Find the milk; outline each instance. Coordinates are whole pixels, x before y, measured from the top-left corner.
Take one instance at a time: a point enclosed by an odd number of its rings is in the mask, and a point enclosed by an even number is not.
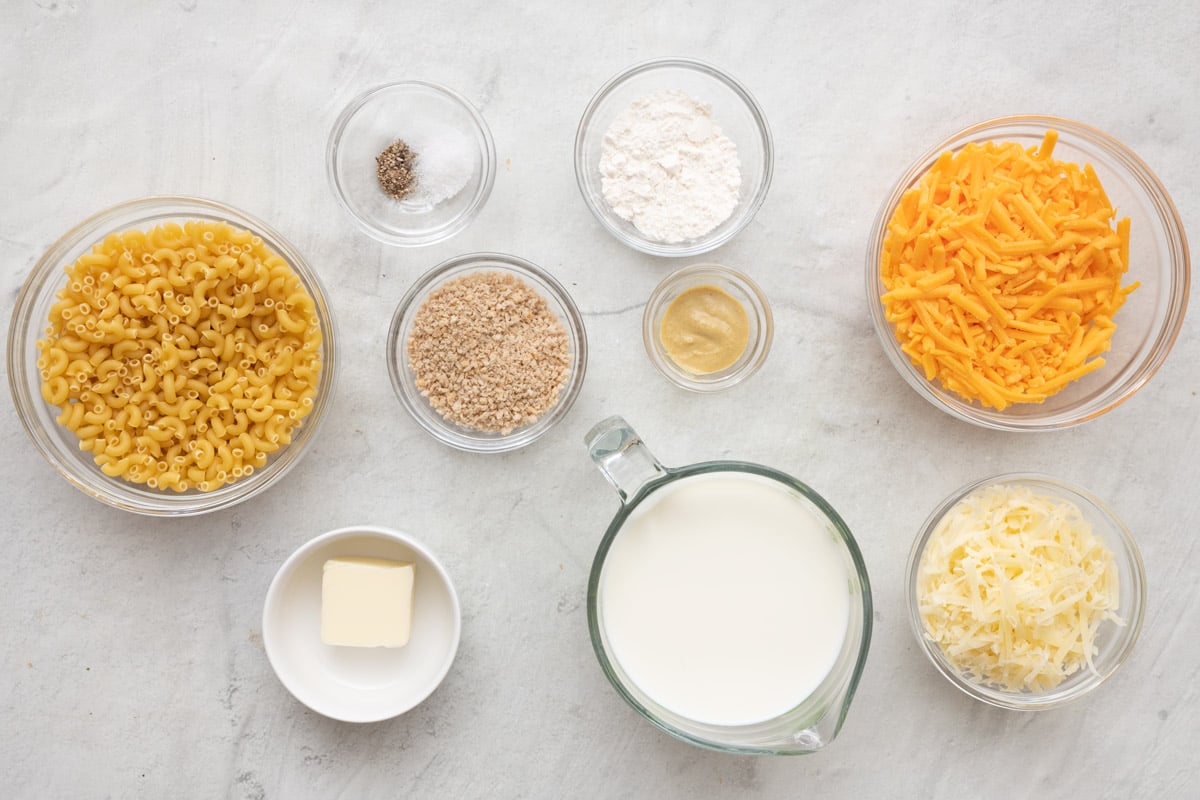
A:
[[[720,725],[746,725],[777,717],[808,698],[833,668],[846,637],[850,604],[850,581],[841,546],[825,518],[807,499],[780,482],[747,473],[727,472],[690,476],[659,489],[631,513],[614,540],[603,567],[597,596],[600,619],[612,658],[639,689],[664,708],[696,722]]]

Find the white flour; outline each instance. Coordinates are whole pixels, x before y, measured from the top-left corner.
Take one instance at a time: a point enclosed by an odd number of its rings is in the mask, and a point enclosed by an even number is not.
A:
[[[648,238],[667,243],[678,243],[704,236],[730,217],[739,202],[741,177],[736,145],[711,119],[711,107],[681,90],[665,90],[637,99],[614,119],[604,136],[599,167],[602,177],[602,195],[616,215],[630,222]]]

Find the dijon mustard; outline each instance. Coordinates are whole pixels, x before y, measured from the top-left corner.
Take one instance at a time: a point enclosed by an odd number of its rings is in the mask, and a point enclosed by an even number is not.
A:
[[[669,304],[660,323],[659,336],[664,349],[673,362],[687,372],[703,375],[718,372],[736,363],[745,351],[749,338],[749,320],[745,309],[739,301],[717,286],[707,284],[692,287],[681,293]]]

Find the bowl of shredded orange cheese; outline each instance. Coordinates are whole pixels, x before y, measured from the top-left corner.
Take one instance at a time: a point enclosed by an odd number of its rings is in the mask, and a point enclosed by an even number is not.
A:
[[[919,643],[938,671],[963,692],[989,704],[1012,709],[1042,709],[1074,700],[1097,688],[1128,658],[1138,638],[1144,615],[1146,593],[1144,569],[1138,549],[1126,527],[1109,507],[1086,490],[1044,475],[1013,473],[974,482],[951,495],[930,515],[909,556],[906,582],[910,622]]]
[[[1145,384],[1165,358],[1178,333],[1186,308],[1190,270],[1185,234],[1169,195],[1144,162],[1116,140],[1084,124],[1050,117],[1006,117],[970,127],[931,149],[910,168],[879,211],[867,259],[867,284],[873,319],[888,358],[917,391],[946,412],[989,428],[1027,430],[1060,428],[1090,419],[1114,407]]]

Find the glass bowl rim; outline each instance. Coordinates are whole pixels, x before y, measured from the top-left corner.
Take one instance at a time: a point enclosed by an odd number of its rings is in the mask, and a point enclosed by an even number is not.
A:
[[[221,201],[186,195],[152,195],[118,203],[93,213],[66,231],[49,246],[26,277],[14,303],[7,339],[7,369],[11,394],[22,425],[37,450],[61,477],[86,495],[110,507],[141,515],[172,518],[195,516],[225,509],[256,496],[281,481],[306,453],[324,423],[336,384],[337,364],[336,327],[323,283],[315,270],[289,240],[258,217]],[[119,230],[133,229],[154,220],[184,219],[201,216],[249,229],[263,238],[285,259],[311,293],[317,307],[322,335],[322,367],[313,408],[299,429],[300,435],[278,453],[268,465],[249,476],[209,492],[157,492],[151,497],[142,497],[150,491],[116,482],[120,479],[100,480],[98,489],[76,473],[81,470],[98,471],[94,464],[78,464],[73,460],[59,457],[59,452],[49,441],[51,434],[37,420],[35,405],[45,401],[29,387],[27,374],[30,324],[40,296],[58,285],[55,281],[68,254]]]
[[[954,418],[982,427],[1002,431],[1029,432],[1064,429],[1095,419],[1122,404],[1145,386],[1162,366],[1182,330],[1190,295],[1190,252],[1182,220],[1169,192],[1145,161],[1123,143],[1089,124],[1051,115],[1009,115],[990,119],[962,128],[920,154],[906,169],[881,204],[871,227],[865,262],[865,289],[873,328],[887,358],[906,383],[928,402]],[[878,268],[888,221],[904,192],[918,181],[943,151],[960,149],[971,137],[994,129],[1022,124],[1068,132],[1099,147],[1119,163],[1123,171],[1141,187],[1153,206],[1152,220],[1168,242],[1167,267],[1162,272],[1172,288],[1162,322],[1153,335],[1153,347],[1135,368],[1136,377],[1124,392],[1115,395],[1100,389],[1101,401],[1088,410],[1073,409],[1015,417],[966,402],[948,390],[937,388],[920,373],[900,348],[879,301],[882,286]]]
[[[496,175],[496,155],[493,137],[481,112],[462,94],[444,85],[431,81],[411,79],[383,83],[370,87],[352,98],[342,109],[331,128],[326,147],[326,176],[334,197],[356,226],[376,240],[388,245],[404,247],[420,247],[444,241],[461,232],[478,216],[490,196]],[[422,88],[444,97],[467,112],[473,123],[473,128],[485,144],[485,156],[479,184],[470,204],[443,226],[430,232],[403,234],[384,229],[360,214],[350,204],[343,189],[337,156],[342,136],[351,119],[373,99],[384,92],[398,88]]]
[[[773,136],[762,107],[746,86],[730,74],[710,63],[689,57],[660,57],[641,61],[626,67],[610,78],[594,93],[584,110],[577,127],[574,146],[574,166],[577,186],[588,209],[605,230],[616,239],[632,249],[651,255],[666,257],[691,257],[708,253],[731,240],[752,221],[763,204],[773,179],[774,165],[774,145]],[[617,226],[588,190],[588,169],[584,145],[591,122],[598,108],[611,92],[631,78],[660,68],[681,68],[709,76],[730,89],[745,106],[755,124],[762,149],[762,175],[755,193],[735,224],[718,236],[706,236],[688,243],[666,244],[628,233]]]
[[[396,306],[386,338],[386,359],[392,386],[403,407],[420,427],[440,442],[459,450],[478,453],[503,453],[520,449],[535,442],[556,426],[572,408],[581,390],[586,373],[588,350],[586,331],[582,315],[566,288],[547,270],[523,258],[510,254],[482,251],[458,255],[442,261],[417,278]],[[419,402],[428,404],[416,387],[412,375],[402,367],[400,340],[403,329],[412,319],[429,293],[456,271],[461,273],[495,271],[513,273],[522,278],[532,278],[534,289],[541,295],[549,294],[564,312],[564,327],[573,345],[571,369],[557,402],[532,424],[515,429],[510,434],[484,439],[473,439],[460,432],[430,407],[438,422],[432,424],[418,407]]]
[[[643,309],[642,322],[643,343],[650,361],[661,374],[676,386],[696,393],[712,393],[731,388],[745,381],[760,369],[770,352],[774,334],[773,314],[768,299],[759,285],[745,273],[717,262],[703,262],[685,266],[667,275],[652,291]],[[740,288],[750,300],[748,314],[753,314],[759,326],[760,336],[746,362],[738,369],[716,380],[706,381],[694,379],[672,366],[669,358],[662,357],[655,344],[657,338],[653,323],[668,294],[679,285],[696,276],[713,273],[721,275]]]
[[[1145,566],[1136,541],[1124,523],[1104,501],[1083,487],[1041,472],[1007,472],[973,481],[955,490],[939,503],[927,517],[910,548],[905,568],[904,594],[910,628],[926,658],[947,681],[968,696],[998,708],[1026,711],[1047,709],[1067,704],[1089,694],[1109,679],[1129,659],[1139,638],[1144,621],[1147,598]],[[1113,661],[1099,677],[1094,674],[1064,693],[1056,694],[1058,690],[1050,690],[1050,697],[1042,699],[1047,693],[1024,695],[972,682],[959,675],[949,663],[936,644],[926,638],[916,599],[916,575],[925,547],[941,519],[959,502],[977,490],[999,484],[1036,485],[1049,488],[1056,499],[1065,499],[1077,505],[1080,498],[1095,508],[1106,521],[1108,529],[1115,533],[1115,542],[1105,535],[1101,537],[1112,552],[1118,569],[1127,562],[1134,585],[1118,588],[1124,605],[1132,607],[1133,614],[1127,619],[1121,645]]]

